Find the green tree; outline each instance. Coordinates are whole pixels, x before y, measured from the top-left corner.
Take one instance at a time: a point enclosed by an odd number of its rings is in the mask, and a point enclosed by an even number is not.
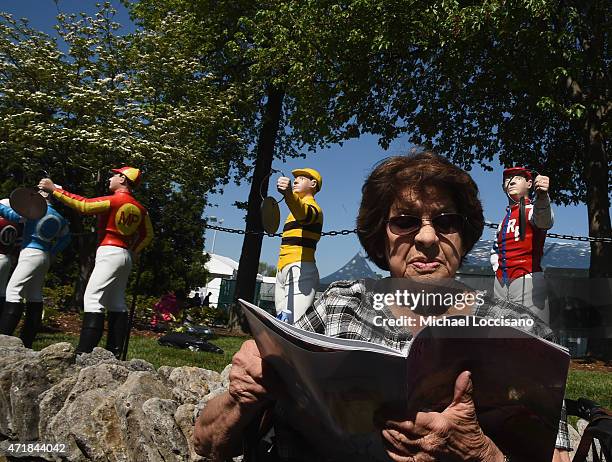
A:
[[[271,1],[144,0],[131,4],[133,16],[146,29],[157,30],[168,15],[179,15],[184,37],[182,45],[186,53],[195,55],[219,81],[221,85],[235,88],[243,98],[243,112],[239,113],[252,148],[247,158],[252,161],[251,188],[247,205],[246,230],[256,232],[246,234],[243,243],[236,292],[237,297],[253,299],[255,279],[262,241],[260,215],[261,193],[267,193],[267,179],[274,156],[281,158],[302,155],[304,150],[315,150],[330,143],[359,135],[354,123],[348,124],[354,112],[346,107],[347,113],[332,113],[329,109],[342,94],[343,88],[335,84],[338,70],[334,64],[337,53],[345,44],[339,42],[330,46],[331,50],[321,50],[318,44],[330,31],[319,26],[314,2]],[[245,175],[245,169],[238,169],[238,175]]]
[[[277,271],[276,266],[269,264],[265,262],[259,262],[258,269],[258,273],[262,275],[263,276],[275,276]]]
[[[497,158],[505,165],[526,165],[552,177],[551,199],[560,204],[586,203],[590,236],[612,237],[610,221],[610,186],[611,160],[607,152],[610,134],[612,74],[610,70],[610,2],[599,0],[589,2],[549,0],[507,2],[499,0],[469,3],[454,1],[423,2],[370,0],[346,2],[325,1],[283,2],[276,8],[257,13],[252,25],[262,38],[274,34],[273,46],[260,47],[260,62],[286,63],[286,80],[293,83],[284,103],[287,125],[300,128],[299,140],[312,147],[324,142],[338,142],[365,132],[378,135],[383,148],[400,135],[413,144],[431,147],[467,169],[476,164],[488,167]],[[591,277],[612,277],[612,244],[591,243]]]
[[[378,1],[303,2],[293,14],[307,41],[314,41],[324,57],[320,65],[329,67],[327,78],[318,80],[337,96],[327,108],[331,117],[346,122],[338,140],[356,131],[378,134],[382,147],[401,136],[413,144],[431,147],[467,169],[476,163],[487,168],[497,158],[505,165],[525,165],[552,177],[551,199],[560,204],[586,203],[588,211],[589,234],[594,237],[610,237],[610,158],[607,152],[610,134],[611,89],[610,54],[610,2],[599,0],[588,2],[555,0],[456,2]],[[612,275],[612,244],[591,243],[591,277],[608,277]],[[308,76],[315,65],[303,65],[305,89],[313,93]]]

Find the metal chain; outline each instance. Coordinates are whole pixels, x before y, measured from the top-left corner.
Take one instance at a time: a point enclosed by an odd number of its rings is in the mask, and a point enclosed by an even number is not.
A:
[[[229,228],[213,225],[205,224],[205,228],[229,233],[232,234],[238,234],[243,235],[247,234],[252,235],[265,235],[269,237],[280,237],[283,235],[280,233],[268,233],[264,231],[250,231],[252,230],[247,231],[238,229]]]
[[[353,233],[357,233],[357,229],[350,230],[348,229],[343,229],[345,230],[335,231],[323,232],[322,231],[321,236],[329,236],[348,235]]]
[[[574,241],[591,242],[595,242],[612,243],[612,238],[606,237],[575,236],[571,235],[564,234],[552,233],[548,232],[546,236],[551,238]],[[486,221],[485,226],[497,230],[500,224]]]
[[[547,237],[552,238],[566,240],[588,242],[595,242],[612,243],[612,238],[603,237],[577,236],[563,234],[551,233],[547,233]],[[244,235],[245,234],[265,235],[269,237],[281,237],[283,233],[268,233],[264,231],[247,231],[207,224],[204,228],[225,232]],[[353,233],[357,233],[357,229],[343,229],[345,230],[322,232],[320,236],[336,236],[340,235],[345,236]],[[499,224],[486,221],[484,226],[494,229],[498,228]]]

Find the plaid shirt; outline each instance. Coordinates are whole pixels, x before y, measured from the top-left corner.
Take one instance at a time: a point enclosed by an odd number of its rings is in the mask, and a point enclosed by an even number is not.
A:
[[[406,353],[413,335],[408,329],[374,321],[376,317],[382,316],[389,319],[394,316],[387,307],[377,310],[373,308],[374,292],[366,287],[367,281],[339,281],[332,284],[312,307],[295,323],[296,327],[334,337],[356,339],[384,345]],[[277,405],[276,411],[277,423],[275,427],[277,452],[281,460],[309,460],[324,460],[319,456],[312,454],[312,447],[307,446],[297,432],[292,431],[284,409]],[[533,327],[524,330],[534,335],[551,340],[554,339],[552,331],[542,322],[531,314],[524,306],[501,300],[485,298],[485,303],[477,307],[472,314],[479,317],[512,319],[529,318],[534,320]],[[564,406],[557,436],[556,448],[571,450]],[[363,444],[372,446],[372,441]]]

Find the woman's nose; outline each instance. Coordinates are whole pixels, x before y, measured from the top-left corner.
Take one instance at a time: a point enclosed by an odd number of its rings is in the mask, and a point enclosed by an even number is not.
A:
[[[415,242],[419,243],[425,247],[429,247],[437,243],[439,239],[436,232],[434,226],[429,222],[423,222],[419,230],[415,236]]]

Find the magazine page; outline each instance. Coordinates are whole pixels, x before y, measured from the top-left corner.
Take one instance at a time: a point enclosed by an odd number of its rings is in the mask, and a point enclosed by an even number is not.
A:
[[[476,406],[478,419],[485,434],[491,438],[499,447],[513,455],[512,460],[551,460],[555,442],[569,365],[569,355],[564,348],[511,327],[494,327],[478,325],[478,318],[472,319],[469,325],[460,329],[449,326],[428,327],[421,331],[412,342],[406,366],[409,408],[415,411],[424,407],[438,411],[443,410],[452,401],[453,385],[457,376],[466,369],[472,373],[473,397]]]
[[[288,335],[293,338],[301,340],[309,345],[309,349],[315,346],[336,350],[350,350],[369,351],[403,357],[407,356],[401,352],[388,347],[387,346],[359,340],[338,338],[331,337],[314,332],[304,330],[277,319],[264,310],[240,298],[239,301],[245,310],[245,312],[250,311],[269,327],[273,329],[278,333],[284,336]]]
[[[283,335],[283,330],[278,331],[265,324],[251,309],[244,309],[254,338],[265,362],[271,366],[284,383],[289,399],[283,403],[291,415],[298,416],[293,420],[298,428],[303,424],[302,433],[314,444],[332,453],[340,450],[344,453],[360,452],[357,446],[364,440],[370,438],[375,429],[373,423],[374,412],[383,405],[400,400],[405,394],[405,358],[366,351],[316,348],[314,351],[304,347],[303,340],[295,337]]]

